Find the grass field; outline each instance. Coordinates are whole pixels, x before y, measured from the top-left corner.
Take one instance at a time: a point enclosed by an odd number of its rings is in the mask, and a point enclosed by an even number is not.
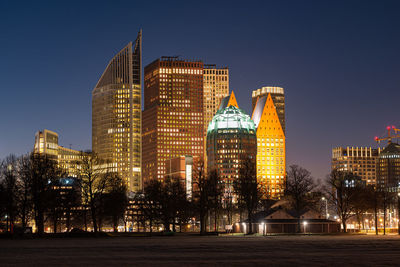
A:
[[[54,238],[15,240],[7,239],[0,240],[0,266],[15,265],[35,266],[64,265],[110,265],[161,266],[224,265],[228,266],[237,265],[307,266],[352,266],[356,265],[373,266],[392,266],[400,264],[400,236],[348,235],[326,236],[297,236],[270,236],[266,237],[258,236],[184,236],[132,237],[71,238]]]

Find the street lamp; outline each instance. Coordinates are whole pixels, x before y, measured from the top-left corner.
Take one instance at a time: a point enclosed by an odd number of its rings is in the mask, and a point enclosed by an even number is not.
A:
[[[303,222],[304,228],[304,233],[306,233],[306,231],[307,221],[305,221]]]
[[[6,232],[8,232],[9,228],[9,221],[7,213],[5,216],[6,220]]]
[[[325,201],[326,214],[326,218],[327,220],[329,216],[328,211],[327,199],[324,197],[322,197],[321,200],[324,201]]]

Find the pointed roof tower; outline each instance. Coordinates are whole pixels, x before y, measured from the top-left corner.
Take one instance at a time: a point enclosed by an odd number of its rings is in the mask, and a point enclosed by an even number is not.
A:
[[[261,131],[264,132],[268,132],[268,134],[279,135],[284,136],[284,134],[274,103],[272,99],[271,94],[266,95],[268,96],[264,96],[258,99],[252,117],[257,129],[257,132]]]
[[[238,106],[234,92],[232,91],[230,95],[222,99],[221,104],[219,108],[219,110],[221,110],[225,108],[231,106],[235,106],[233,107],[239,108]]]

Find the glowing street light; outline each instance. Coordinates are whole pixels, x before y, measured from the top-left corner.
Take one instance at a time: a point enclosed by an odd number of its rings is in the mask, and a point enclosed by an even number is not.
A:
[[[321,200],[324,201],[325,201],[326,216],[326,218],[327,220],[329,216],[328,211],[327,199],[324,197],[322,197]]]
[[[262,228],[262,232],[263,230],[262,234],[265,235],[265,224],[263,221],[261,224]]]
[[[307,221],[305,221],[303,222],[304,228],[304,233],[306,233],[306,231]]]

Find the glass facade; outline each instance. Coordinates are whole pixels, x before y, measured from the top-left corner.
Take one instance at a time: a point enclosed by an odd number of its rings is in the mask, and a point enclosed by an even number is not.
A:
[[[390,142],[382,151],[379,156],[378,164],[377,181],[377,187],[382,190],[386,190],[390,192],[400,192],[400,144]]]
[[[257,143],[255,125],[251,118],[242,110],[232,105],[230,105],[225,108],[219,110],[209,124],[207,131],[207,154],[208,162],[207,167],[209,172],[212,170],[217,170],[225,186],[225,199],[233,197],[233,181],[239,177],[239,169],[243,166],[243,162],[249,159],[255,159],[257,151]]]
[[[126,182],[130,191],[136,192],[142,190],[141,169],[141,59],[142,33],[140,31],[135,42],[131,42],[116,55],[109,63],[97,84],[92,93],[92,149],[101,159],[106,161],[111,167],[113,171],[117,172]]]

